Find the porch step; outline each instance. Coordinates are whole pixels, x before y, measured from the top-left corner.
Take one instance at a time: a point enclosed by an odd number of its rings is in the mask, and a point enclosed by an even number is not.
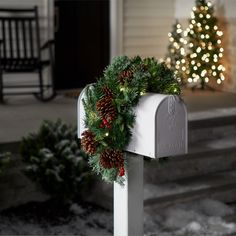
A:
[[[155,208],[162,208],[170,206],[178,203],[182,203],[199,199],[206,198],[210,198],[224,202],[230,203],[236,201],[236,170],[231,170],[233,171],[222,172],[189,178],[162,184],[147,184],[144,188],[144,206],[149,207],[155,206]]]
[[[236,137],[236,107],[231,107],[233,108],[221,109],[216,109],[211,111],[197,112],[190,113],[188,116],[188,125],[189,131],[188,135],[189,141],[188,139],[190,145],[191,144],[202,141],[206,141],[213,140],[235,135]]]
[[[196,176],[200,176],[204,175],[223,171],[236,169],[236,136],[231,136],[233,137],[229,137],[217,140],[213,140],[206,142],[200,142],[193,144],[189,144],[189,153],[185,155],[173,157],[170,157],[166,163],[162,164],[159,163],[159,160],[152,160],[144,162],[144,174],[145,182],[156,184],[165,182],[174,181],[180,179]]]

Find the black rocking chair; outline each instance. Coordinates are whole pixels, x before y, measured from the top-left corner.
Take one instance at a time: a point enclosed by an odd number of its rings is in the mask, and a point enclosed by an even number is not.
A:
[[[42,101],[48,101],[54,98],[56,94],[54,88],[54,58],[53,47],[54,41],[50,40],[41,46],[40,43],[40,33],[38,11],[37,7],[29,9],[14,9],[0,8],[0,102],[4,102],[4,95],[34,94],[36,98]],[[38,73],[38,80],[37,84],[19,84],[20,82],[15,85],[4,85],[3,77],[3,73]],[[47,66],[51,66],[51,82],[45,82],[43,78],[43,69]],[[42,59],[42,52],[48,50],[47,59]],[[37,89],[36,92],[22,91],[22,89]],[[3,91],[7,89],[8,92]],[[18,91],[20,87],[21,91]]]

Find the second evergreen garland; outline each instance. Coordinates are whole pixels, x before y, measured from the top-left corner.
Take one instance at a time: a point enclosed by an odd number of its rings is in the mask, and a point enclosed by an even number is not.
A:
[[[135,115],[133,109],[138,103],[139,99],[147,92],[170,94],[180,95],[181,89],[172,71],[163,63],[159,63],[153,58],[148,58],[142,59],[138,56],[130,59],[126,56],[121,56],[115,58],[111,64],[106,69],[102,77],[93,85],[86,90],[86,95],[83,103],[85,110],[85,124],[86,130],[82,134],[81,142],[83,150],[89,155],[89,162],[92,168],[97,174],[101,174],[103,180],[110,182],[115,181],[122,184],[124,180],[126,162],[123,150],[129,142],[132,135],[131,131],[135,121]]]

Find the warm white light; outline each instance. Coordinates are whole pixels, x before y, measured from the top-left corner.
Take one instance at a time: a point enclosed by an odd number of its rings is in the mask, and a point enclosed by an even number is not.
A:
[[[215,24],[214,29],[215,30],[219,29],[218,28]]]
[[[207,6],[210,7],[212,5],[211,2],[207,2]]]
[[[198,52],[196,53],[200,53],[201,52],[201,48],[199,46],[196,51]]]
[[[212,73],[214,77],[215,75],[216,77],[217,73],[215,71]]]
[[[182,29],[178,29],[175,31],[179,34],[182,33]]]
[[[219,57],[222,58],[223,56],[223,54],[221,53],[219,53]]]
[[[200,8],[203,12],[204,8],[202,5]]]
[[[207,38],[205,39],[207,39],[211,38],[210,37],[207,33],[205,37]]]
[[[193,43],[190,43],[189,46],[191,48],[194,46]]]
[[[184,65],[182,68],[182,71],[186,71],[186,67]]]
[[[205,79],[206,84],[207,83],[209,82],[209,78],[207,76]]]
[[[193,27],[192,23],[191,25],[190,23],[189,28],[192,29]]]
[[[221,44],[221,40],[219,38],[217,41],[218,44]]]
[[[197,66],[194,66],[193,69],[196,70],[198,69]]]
[[[105,136],[109,136],[109,135],[108,131],[106,134],[105,132]]]
[[[222,31],[218,31],[216,32],[218,36],[223,36],[223,32]]]
[[[209,58],[206,58],[205,61],[206,62],[208,63],[209,62]]]
[[[220,48],[220,52],[223,52],[225,50],[222,48]]]
[[[195,15],[192,11],[190,15],[191,17],[191,19],[195,19]]]
[[[173,34],[169,32],[168,35],[168,37],[171,37],[172,35]]]
[[[204,39],[206,37],[202,34],[201,33],[201,38]]]
[[[181,25],[179,24],[177,24],[177,28],[180,29],[181,27]]]
[[[191,19],[191,23],[194,24],[197,22],[193,19],[192,21]]]
[[[203,18],[203,14],[199,14],[199,17],[202,18]]]
[[[177,60],[176,63],[178,66],[180,63],[180,61]]]
[[[201,23],[199,21],[197,24],[198,27],[201,27]]]
[[[191,83],[192,83],[193,79],[192,81],[192,78],[188,78],[188,82]]]
[[[196,11],[196,7],[195,6],[191,9],[194,11]]]
[[[221,79],[217,79],[217,84],[221,84],[222,80],[221,82]]]
[[[204,69],[201,73],[201,76],[204,77],[205,76],[207,71],[205,70]]]
[[[210,44],[208,47],[208,50],[212,50],[212,46]]]
[[[205,8],[206,11],[209,9],[206,5]]]
[[[192,59],[191,64],[194,65],[195,63],[194,59],[193,61]]]
[[[175,40],[173,39],[175,38],[171,37],[169,38],[170,42],[173,42]]]
[[[220,76],[222,81],[226,80],[225,79],[224,75],[222,73]]]
[[[214,70],[216,69],[216,66],[214,65],[213,64],[211,68]]]
[[[185,63],[185,59],[183,59],[182,58],[181,63]]]
[[[216,58],[214,58],[213,61],[216,62],[219,60]]]
[[[211,15],[210,17],[210,14],[207,14],[206,17],[208,19],[210,19]]]
[[[198,62],[197,65],[199,68],[201,65],[201,63]]]
[[[207,24],[205,27],[206,31],[207,30],[210,28]]]
[[[190,30],[190,34],[194,34],[194,31],[192,30]]]

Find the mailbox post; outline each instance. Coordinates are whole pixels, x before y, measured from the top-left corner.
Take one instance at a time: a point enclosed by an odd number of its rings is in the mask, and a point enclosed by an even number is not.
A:
[[[152,158],[157,158],[169,156],[173,156],[187,153],[187,113],[185,105],[178,96],[148,93],[145,96],[141,97],[138,106],[135,108],[136,120],[132,131],[133,135],[131,141],[124,151],[126,151],[128,166],[127,174],[124,187],[114,182],[114,236],[139,236],[143,235],[143,155]],[[84,96],[84,91],[82,91],[78,101],[78,137],[80,137],[85,128],[83,123],[84,111],[82,100]]]

